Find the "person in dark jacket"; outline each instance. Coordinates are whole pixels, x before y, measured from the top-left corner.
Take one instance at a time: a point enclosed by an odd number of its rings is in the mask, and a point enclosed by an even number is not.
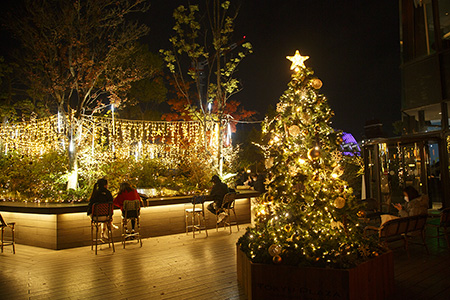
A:
[[[90,215],[92,214],[92,208],[93,204],[98,203],[113,203],[113,197],[111,193],[107,188],[108,188],[108,183],[106,179],[102,178],[98,179],[94,186],[92,193],[90,197],[89,202],[87,214]],[[107,227],[105,225],[102,230],[102,238],[106,238],[105,234],[106,232]],[[112,226],[112,224],[109,225]]]
[[[220,180],[220,178],[216,175],[214,175],[210,181],[214,183],[210,192],[210,196],[212,196],[213,200],[213,202],[208,205],[207,208],[211,213],[216,214],[216,212],[225,214],[225,212],[219,211],[222,205],[223,199],[225,195],[229,192],[228,186]],[[221,217],[223,221],[224,216],[220,216],[219,221]]]
[[[259,174],[258,173],[257,178],[253,185],[253,189],[261,193],[265,193],[266,192],[265,185],[264,183],[265,179],[263,174]]]

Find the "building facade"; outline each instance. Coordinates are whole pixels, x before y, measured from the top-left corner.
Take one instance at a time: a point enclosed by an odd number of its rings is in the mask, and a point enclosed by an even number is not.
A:
[[[430,208],[450,207],[450,181],[449,168],[450,132],[449,127],[450,103],[450,0],[399,0],[402,91],[402,136],[395,138],[377,138],[363,141],[363,154],[365,161],[365,180],[366,198],[376,198],[382,210],[389,211],[392,202],[402,202],[403,196],[402,191],[405,186],[412,185],[422,193],[428,194],[430,198]]]

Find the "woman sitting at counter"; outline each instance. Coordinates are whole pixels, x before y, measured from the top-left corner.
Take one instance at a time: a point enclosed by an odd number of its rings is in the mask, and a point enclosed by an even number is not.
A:
[[[135,189],[127,182],[122,182],[120,186],[118,194],[114,199],[114,205],[122,210],[122,214],[123,212],[123,204],[125,200],[137,200],[141,201],[141,207],[142,205],[142,201],[136,189]],[[134,231],[135,227],[135,220],[131,218],[132,231]]]
[[[109,203],[113,202],[113,197],[111,193],[108,189],[108,183],[106,179],[102,178],[98,179],[94,186],[89,202],[87,213],[90,217],[92,213],[92,208],[93,204],[100,203]],[[105,234],[107,229],[107,226],[103,226],[102,231],[102,237],[103,239],[107,239],[107,238]],[[108,226],[112,226],[112,224],[108,224]]]

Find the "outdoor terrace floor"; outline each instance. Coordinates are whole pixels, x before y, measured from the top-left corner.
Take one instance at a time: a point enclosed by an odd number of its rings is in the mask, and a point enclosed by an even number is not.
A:
[[[232,235],[222,229],[217,232],[209,229],[209,237],[205,238],[204,232],[193,239],[191,234],[180,234],[144,239],[142,249],[136,244],[127,244],[126,250],[117,241],[115,254],[106,244],[100,246],[97,257],[89,246],[63,250],[52,250],[16,244],[16,255],[12,254],[12,247],[6,247],[4,253],[0,255],[0,299],[7,299],[234,299],[246,299],[242,288],[238,285],[236,275],[236,241],[243,233],[246,226],[242,225],[238,233],[234,225]],[[403,249],[395,250],[394,255],[396,292],[391,299],[450,299],[450,251],[430,240],[429,245],[430,255],[420,246],[410,245],[411,259]]]

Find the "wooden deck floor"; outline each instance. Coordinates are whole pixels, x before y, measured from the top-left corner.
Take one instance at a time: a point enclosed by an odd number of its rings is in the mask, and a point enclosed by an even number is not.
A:
[[[0,255],[0,299],[187,299],[247,299],[238,285],[236,275],[235,242],[243,234],[243,225],[240,232],[236,232],[235,226],[231,235],[226,231],[210,230],[208,239],[203,233],[195,238],[181,234],[145,239],[142,249],[136,244],[129,244],[125,250],[116,242],[116,253],[103,244],[97,255],[88,247],[60,250],[50,250],[17,244],[15,256],[11,251],[11,247],[6,247],[4,253]],[[430,256],[419,246],[411,246],[411,259],[407,257],[406,252],[399,250],[394,253],[396,294],[391,299],[450,299],[450,251],[430,242]]]

